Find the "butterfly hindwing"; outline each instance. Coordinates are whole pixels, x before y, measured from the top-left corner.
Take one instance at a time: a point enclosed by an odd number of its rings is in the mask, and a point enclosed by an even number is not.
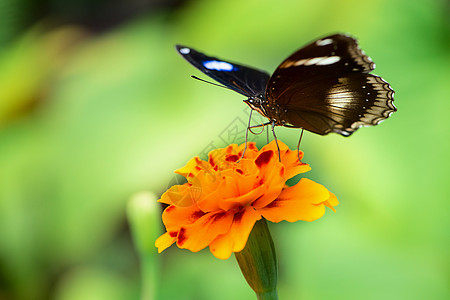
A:
[[[265,91],[270,75],[263,71],[259,70],[206,55],[191,48],[179,45],[175,46],[179,53],[189,62],[201,71],[218,82],[235,91],[247,97],[254,97],[264,95]]]
[[[323,135],[333,132],[348,136],[361,126],[369,126],[376,125],[390,116],[396,109],[393,103],[393,91],[388,84],[380,77],[371,74],[357,73],[351,73],[339,78],[326,78],[321,81],[316,81],[306,86],[295,85],[284,93],[284,97],[289,98],[288,104],[284,106],[280,117],[288,124],[294,127],[299,127],[315,133]]]

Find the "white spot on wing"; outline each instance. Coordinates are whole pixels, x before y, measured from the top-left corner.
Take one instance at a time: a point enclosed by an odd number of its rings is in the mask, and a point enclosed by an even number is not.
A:
[[[303,59],[299,60],[293,63],[293,66],[299,66],[304,64],[309,60],[307,59]]]
[[[316,58],[312,58],[305,62],[304,64],[307,65],[313,65],[318,64],[322,59],[323,61],[324,57],[314,57]]]
[[[288,63],[284,66],[283,67],[285,68],[293,66],[299,66],[303,65],[307,66],[314,65],[327,65],[332,64],[338,62],[341,58],[338,56],[330,56],[328,57],[324,56],[322,57],[316,57],[308,59],[301,59],[297,61]]]
[[[331,57],[327,57],[321,60],[316,64],[319,65],[326,65],[333,64],[339,61],[340,61],[340,57],[338,56],[329,56]]]
[[[179,52],[182,54],[189,54],[190,53],[190,49],[188,48],[183,48],[179,49]]]
[[[212,70],[225,71],[232,71],[234,68],[235,67],[231,64],[223,61],[219,61],[213,60],[211,61],[207,61],[203,62],[203,66],[208,69]]]
[[[333,43],[333,40],[331,39],[323,39],[325,40],[320,40],[316,41],[316,45],[319,46],[323,46],[328,45]]]

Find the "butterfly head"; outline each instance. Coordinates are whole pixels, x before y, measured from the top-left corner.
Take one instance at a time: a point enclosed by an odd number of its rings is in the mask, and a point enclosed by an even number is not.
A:
[[[244,101],[250,108],[256,111],[265,117],[269,119],[272,124],[273,121],[275,125],[285,126],[286,124],[282,116],[280,106],[272,104],[270,105],[263,95],[258,95],[260,96],[256,96],[250,97]]]
[[[261,95],[259,96],[254,96],[250,97],[244,101],[250,108],[260,113],[262,116],[267,117],[265,101],[264,97]]]

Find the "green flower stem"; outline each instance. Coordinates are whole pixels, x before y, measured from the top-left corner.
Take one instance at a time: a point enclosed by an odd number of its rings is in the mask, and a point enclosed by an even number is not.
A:
[[[161,233],[160,218],[161,214],[160,209],[155,196],[148,192],[142,192],[133,196],[129,201],[127,207],[127,215],[131,230],[135,246],[140,257],[142,280],[142,300],[148,300],[159,299],[157,295],[158,280],[160,272],[159,260],[157,257],[157,250],[154,245],[154,242]]]
[[[261,219],[260,221],[256,222],[245,247],[241,252],[236,252],[235,256],[243,274],[247,282],[255,292],[258,300],[273,300],[278,298],[276,287],[277,283],[277,263],[275,250],[273,242],[265,219]]]

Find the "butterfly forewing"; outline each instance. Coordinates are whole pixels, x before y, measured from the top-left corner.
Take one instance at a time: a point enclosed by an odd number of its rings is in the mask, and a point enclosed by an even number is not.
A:
[[[374,69],[375,65],[369,57],[365,55],[353,38],[343,35],[333,35],[318,40],[297,51],[280,64],[270,79],[266,91],[267,102],[270,107],[275,107],[281,124],[286,123],[292,126],[306,129],[312,132],[324,135],[333,132],[348,136],[361,126],[369,126],[378,124],[396,110],[393,104],[393,91],[390,87],[382,78],[367,73]]]
[[[214,57],[208,56],[193,49],[185,46],[177,45],[176,49],[184,58],[198,69],[218,82],[235,91],[247,97],[255,97],[264,95],[270,75],[266,72],[238,64],[227,61]]]

